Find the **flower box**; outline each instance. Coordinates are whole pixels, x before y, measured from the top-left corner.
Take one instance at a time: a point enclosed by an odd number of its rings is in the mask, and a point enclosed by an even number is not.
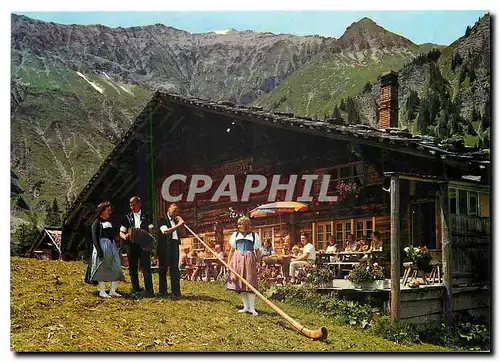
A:
[[[347,277],[347,279],[356,285],[364,285],[368,288],[371,288],[371,284],[379,280],[384,280],[384,273],[383,268],[376,263],[372,264],[360,263],[351,271]]]
[[[354,283],[350,282],[353,284],[354,288],[364,290],[373,290],[380,289],[380,287],[378,281],[373,281],[371,282],[366,282]]]

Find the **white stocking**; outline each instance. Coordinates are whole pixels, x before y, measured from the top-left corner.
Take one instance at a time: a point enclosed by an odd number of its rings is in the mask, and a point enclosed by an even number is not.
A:
[[[248,293],[244,292],[240,293],[243,303],[243,307],[245,307],[237,312],[239,312],[241,313],[249,311],[248,310]]]
[[[116,288],[118,284],[118,282],[117,281],[113,281],[112,283],[111,281],[111,286],[109,294],[111,296],[117,297],[121,297],[121,295],[120,294],[116,292]]]
[[[106,293],[105,289],[105,285],[104,281],[100,281],[99,284],[99,296],[105,298],[109,298],[110,296]]]
[[[249,307],[249,312],[254,315],[257,316],[258,314],[255,309],[255,299],[256,295],[253,293],[248,293]]]

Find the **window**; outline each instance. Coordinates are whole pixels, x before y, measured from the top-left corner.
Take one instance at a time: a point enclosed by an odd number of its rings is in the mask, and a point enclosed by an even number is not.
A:
[[[335,239],[338,244],[343,245],[343,224],[341,223],[336,223],[336,232]]]
[[[364,233],[363,222],[361,221],[357,221],[356,224],[356,240],[359,240],[363,238]]]
[[[471,216],[490,217],[489,206],[490,201],[489,200],[490,195],[473,191],[469,191],[461,189],[451,188],[449,190],[449,200],[450,214],[455,215]]]
[[[456,214],[457,212],[457,190],[453,188],[450,188],[449,191],[450,212],[452,214]]]
[[[360,220],[356,220],[356,240],[360,240],[364,238],[365,234],[369,242],[370,241],[371,241],[373,233],[373,223],[371,219],[365,219],[367,220],[358,219]]]
[[[260,229],[260,233],[259,234],[261,242],[262,246],[264,242],[264,241],[268,239],[271,239],[272,246],[274,250],[274,246],[273,233],[272,227],[268,227],[270,228],[264,228]]]
[[[316,170],[317,174],[330,174],[330,183],[328,189],[328,195],[336,195],[336,190],[337,184],[341,181],[346,183],[350,183],[355,182],[358,186],[364,184],[365,177],[364,176],[364,168],[362,162],[353,162],[345,165],[341,165],[320,170]],[[315,182],[315,195],[317,196],[320,190],[321,182]]]
[[[316,248],[319,249],[326,249],[327,245],[328,240],[329,241],[332,236],[332,226],[331,222],[329,222],[325,223],[317,224],[316,231]]]
[[[344,248],[345,246],[346,241],[348,237],[351,233],[352,232],[351,227],[351,220],[338,220],[340,221],[335,221],[335,239],[336,243],[338,243],[341,248]]]
[[[467,215],[467,191],[463,190],[457,190],[458,196],[458,207],[459,215]]]
[[[344,181],[346,183],[350,183],[354,182],[359,185],[363,184],[364,178],[364,173],[362,164],[359,162],[346,166],[342,166],[331,169],[330,173],[331,177],[331,183],[330,187],[334,190],[336,186],[340,181]]]
[[[470,192],[469,195],[469,203],[468,214],[473,216],[477,216],[477,205],[478,207],[477,193],[473,192]]]
[[[484,217],[490,217],[490,195],[488,194],[480,193],[479,196],[479,216]]]

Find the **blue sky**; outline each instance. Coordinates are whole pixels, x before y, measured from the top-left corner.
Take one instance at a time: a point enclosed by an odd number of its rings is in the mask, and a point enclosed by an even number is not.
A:
[[[488,11],[472,11],[273,11],[163,11],[154,11],[140,12],[136,11],[106,12],[15,12],[37,19],[66,24],[100,24],[112,27],[124,27],[148,25],[159,23],[196,33],[233,28],[237,30],[250,30],[263,32],[267,31],[275,33],[289,33],[299,35],[309,35],[316,34],[327,36],[339,37],[351,23],[365,17],[369,17],[387,30],[400,34],[418,44],[428,42],[439,44],[448,45],[464,34],[466,27],[475,23],[479,17]]]

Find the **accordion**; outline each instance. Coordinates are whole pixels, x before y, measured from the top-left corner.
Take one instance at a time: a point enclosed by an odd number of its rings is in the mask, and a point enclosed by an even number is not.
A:
[[[155,239],[150,233],[139,228],[132,228],[131,233],[131,238],[132,242],[138,245],[142,249],[146,251],[150,251],[154,248],[153,247],[156,240]]]

